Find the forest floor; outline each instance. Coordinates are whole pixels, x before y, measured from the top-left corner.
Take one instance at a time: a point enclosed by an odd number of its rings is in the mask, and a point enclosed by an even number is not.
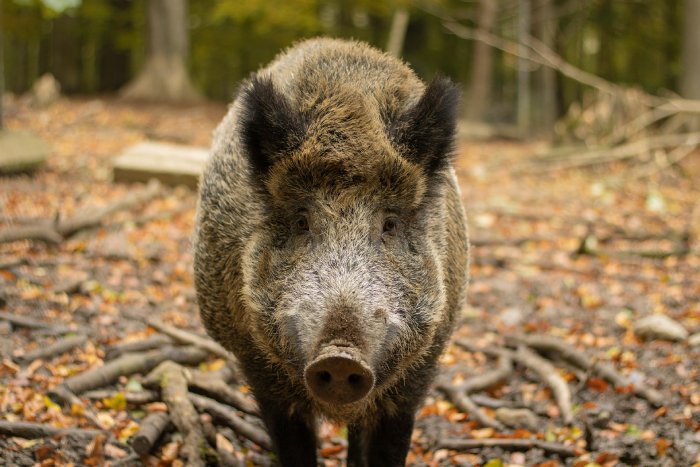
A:
[[[442,373],[418,415],[408,465],[450,465],[525,466],[700,465],[700,192],[700,154],[696,152],[678,166],[635,180],[623,164],[581,170],[551,171],[526,163],[543,145],[509,141],[461,142],[456,163],[473,240],[470,293],[453,342],[442,359]],[[151,446],[147,439],[136,456],[134,439],[148,414],[163,413],[176,402],[144,376],[161,360],[174,360],[229,382],[235,393],[204,390],[189,378],[190,389],[227,403],[225,417],[210,408],[198,422],[214,451],[208,459],[230,465],[270,464],[257,418],[240,410],[251,406],[245,383],[226,370],[226,358],[213,346],[177,346],[203,335],[193,290],[191,240],[197,193],[188,189],[112,183],[110,160],[128,145],[150,139],[205,146],[226,108],[218,103],[187,107],[130,105],[109,99],[63,99],[42,111],[15,100],[6,111],[9,130],[33,130],[53,148],[47,166],[32,175],[0,176],[0,233],[26,225],[56,225],[126,200],[131,201],[90,225],[67,230],[53,243],[25,240],[0,244],[0,465],[184,465],[188,435],[171,428]],[[342,465],[347,446],[344,428],[323,423],[319,435],[323,465]],[[672,318],[670,336],[654,338],[635,326],[651,314]],[[114,368],[118,369],[98,382],[75,379],[97,368]],[[138,363],[127,369],[129,352],[137,351]],[[494,376],[488,383],[472,379],[481,375]],[[184,337],[168,326],[188,331]],[[230,407],[237,396],[239,409]]]

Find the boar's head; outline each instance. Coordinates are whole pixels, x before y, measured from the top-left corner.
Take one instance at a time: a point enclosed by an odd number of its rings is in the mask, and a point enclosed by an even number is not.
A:
[[[446,209],[442,194],[451,157],[458,92],[448,79],[439,78],[391,108],[377,104],[382,100],[345,85],[325,86],[285,96],[269,78],[255,77],[242,90],[242,135],[250,169],[265,210],[242,254],[243,300],[253,317],[254,342],[265,350],[267,357],[284,368],[290,378],[304,384],[313,403],[328,416],[346,418],[366,408],[407,369],[423,358],[445,313],[444,267],[439,252],[445,249]]]

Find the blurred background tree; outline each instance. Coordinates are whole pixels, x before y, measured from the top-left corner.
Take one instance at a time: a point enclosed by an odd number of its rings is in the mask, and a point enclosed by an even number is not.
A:
[[[690,13],[697,12],[699,0],[670,1],[662,0],[532,0],[526,3],[513,0],[288,0],[279,3],[266,0],[201,0],[190,2],[179,0],[186,13],[173,37],[179,37],[177,57],[181,71],[164,71],[165,75],[179,74],[183,95],[193,95],[188,78],[200,94],[214,100],[230,101],[240,80],[273,58],[279,50],[302,38],[320,35],[355,38],[402,55],[424,80],[441,71],[465,86],[464,112],[470,119],[491,122],[516,122],[518,97],[526,93],[533,104],[526,111],[534,130],[547,131],[572,103],[582,101],[587,87],[546,68],[477,42],[459,38],[443,27],[446,17],[510,40],[534,36],[571,64],[620,85],[637,86],[650,94],[681,93],[697,98],[697,23],[687,19]],[[51,72],[67,94],[114,93],[131,82],[131,88],[146,75],[153,77],[154,21],[149,19],[149,9],[165,0],[2,0],[4,9],[2,27],[5,32],[4,57],[7,91],[23,94],[42,73]],[[684,7],[686,40],[684,49]]]

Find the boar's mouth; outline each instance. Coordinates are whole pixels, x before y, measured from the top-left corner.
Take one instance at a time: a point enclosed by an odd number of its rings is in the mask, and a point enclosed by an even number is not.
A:
[[[313,397],[329,405],[342,405],[354,403],[362,400],[374,389],[375,377],[374,373],[370,367],[361,357],[356,348],[330,345],[323,348],[319,354],[306,367],[304,371],[304,377],[307,388]]]

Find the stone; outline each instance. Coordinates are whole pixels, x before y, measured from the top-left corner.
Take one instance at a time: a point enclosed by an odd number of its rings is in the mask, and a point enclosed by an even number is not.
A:
[[[46,73],[36,80],[31,89],[31,102],[34,106],[42,108],[48,107],[60,98],[60,84],[51,73]]]
[[[29,132],[23,131],[16,131],[0,130],[0,173],[6,174],[32,171],[44,164],[49,153],[49,146],[36,136]]]
[[[538,424],[538,418],[535,413],[528,409],[524,408],[514,408],[500,407],[495,412],[496,419],[505,425],[514,428],[524,428],[532,430],[537,428]]]
[[[154,177],[166,185],[184,185],[196,189],[200,175],[209,156],[209,152],[207,148],[152,142],[143,142],[128,148],[113,160],[113,178],[115,182],[146,182]]]
[[[665,315],[655,314],[639,319],[634,325],[634,332],[639,336],[646,339],[657,339],[675,341],[683,340],[687,338],[688,332],[681,324]]]
[[[691,347],[700,347],[700,333],[695,333],[688,338],[688,345]]]

